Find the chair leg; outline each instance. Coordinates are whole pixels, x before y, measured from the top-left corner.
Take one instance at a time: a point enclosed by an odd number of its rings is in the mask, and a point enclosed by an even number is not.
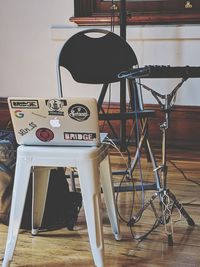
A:
[[[104,252],[103,233],[101,215],[101,204],[100,179],[98,165],[95,158],[95,160],[91,160],[83,161],[77,166],[78,168],[80,184],[82,194],[85,213],[88,231],[89,238],[92,252],[95,264],[98,267],[104,267]]]
[[[100,172],[103,194],[108,212],[109,219],[111,224],[114,235],[116,240],[120,240],[121,238],[120,230],[119,225],[118,217],[115,200],[111,173],[110,166],[110,161],[109,156],[105,156],[107,157],[101,162],[100,167]]]
[[[32,206],[32,235],[37,235],[39,229],[42,223],[43,216],[45,207],[46,199],[48,188],[50,173],[50,172],[52,168],[48,167],[34,167],[33,178],[33,183]]]
[[[27,192],[29,180],[30,179],[31,167],[29,160],[25,157],[23,157],[17,156],[16,168],[15,172],[14,185],[12,199],[10,217],[9,222],[8,233],[5,251],[2,267],[9,267],[12,260],[14,251],[17,241],[19,231],[22,217],[24,208],[25,200]]]

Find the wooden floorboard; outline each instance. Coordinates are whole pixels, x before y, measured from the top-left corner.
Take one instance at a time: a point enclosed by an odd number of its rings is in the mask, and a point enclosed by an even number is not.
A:
[[[109,225],[104,203],[103,208],[106,267],[126,267],[130,266],[145,267],[173,267],[200,267],[200,193],[200,151],[194,151],[176,150],[170,149],[168,152],[168,177],[167,181],[169,189],[174,193],[178,201],[182,203],[187,212],[194,220],[196,225],[193,227],[189,226],[185,220],[175,208],[171,216],[173,223],[173,237],[174,245],[169,247],[167,236],[164,225],[159,226],[142,241],[136,239],[151,229],[155,221],[155,216],[151,208],[147,209],[143,214],[140,221],[132,227],[132,233],[124,221],[120,220],[121,230],[123,237],[121,241],[115,241]],[[55,231],[43,232],[34,238],[29,232],[21,231],[19,237],[12,264],[13,267],[37,266],[58,267],[64,266],[85,267],[93,267],[94,265],[89,245],[83,207],[79,216],[77,225],[75,231],[70,231],[66,229],[62,229]],[[117,200],[119,212],[125,222],[129,220],[132,207],[133,207],[133,215],[140,211],[143,196],[146,203],[156,191],[147,191],[143,194],[140,192],[135,193],[134,201],[132,201],[133,196],[132,192],[119,193]],[[133,174],[134,183],[139,183],[141,174],[146,182],[154,182],[155,180],[151,164],[146,159],[144,152],[141,157],[142,174],[137,164],[137,166]],[[125,169],[125,162],[118,153],[113,151],[111,158],[112,166],[113,170]],[[7,226],[0,224],[0,258],[3,257],[7,231]],[[155,155],[159,165],[161,161],[161,151],[156,147]],[[123,177],[116,175],[113,179],[117,185]],[[159,201],[155,200],[154,206],[159,212]],[[171,230],[170,224],[167,224],[167,230]],[[132,183],[126,180],[127,185]]]

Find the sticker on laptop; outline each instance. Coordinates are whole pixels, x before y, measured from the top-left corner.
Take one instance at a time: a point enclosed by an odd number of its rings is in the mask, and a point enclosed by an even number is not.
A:
[[[47,116],[42,115],[44,114],[35,113],[37,112],[32,112],[33,115],[38,116],[42,118],[47,118]]]
[[[96,139],[96,133],[85,133],[69,132],[64,132],[64,139],[67,140],[85,141],[95,141]]]
[[[51,141],[54,137],[54,134],[50,129],[46,128],[39,128],[38,130],[37,128],[36,135],[36,136],[39,140],[43,142],[47,142]]]
[[[47,106],[49,109],[48,113],[50,114],[48,115],[59,116],[64,116],[63,107],[67,105],[67,101],[66,100],[54,99],[50,99],[45,101]]]
[[[24,112],[23,114],[22,110],[18,109],[14,111],[15,117],[19,118],[23,118],[24,116]]]
[[[18,99],[20,100],[10,100],[10,103],[12,108],[21,109],[38,109],[39,107],[39,105],[38,100],[22,100]]]
[[[68,112],[69,117],[75,120],[80,122],[83,121],[87,120],[90,116],[90,110],[85,105],[81,104],[75,104],[71,106],[70,105]]]
[[[20,129],[18,133],[22,136],[26,135],[28,133],[37,127],[37,126],[34,122],[30,122],[32,123],[29,123],[27,127],[22,129]]]

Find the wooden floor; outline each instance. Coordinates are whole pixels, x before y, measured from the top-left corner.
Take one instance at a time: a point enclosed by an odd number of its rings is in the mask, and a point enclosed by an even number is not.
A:
[[[121,218],[120,222],[123,239],[120,241],[115,241],[107,218],[105,207],[103,202],[103,208],[104,228],[106,267],[126,267],[130,266],[145,267],[169,266],[172,267],[200,267],[200,185],[200,152],[196,151],[172,150],[168,150],[168,177],[167,181],[168,187],[176,196],[177,200],[182,203],[188,214],[192,217],[196,224],[194,227],[188,226],[187,221],[183,218],[178,210],[174,209],[171,216],[172,222],[169,222],[165,228],[163,224],[160,225],[141,242],[137,239],[148,232],[155,222],[156,218],[151,206],[143,213],[140,220],[130,229],[124,221],[129,221],[131,217],[131,211],[134,216],[141,210],[142,200],[146,203],[154,195],[155,191],[135,192],[133,201],[133,192],[119,193],[117,199],[118,208]],[[90,267],[94,266],[89,245],[83,207],[79,216],[77,227],[74,231],[69,231],[65,229],[40,233],[40,236],[32,237],[29,232],[21,231],[11,266],[38,266],[59,267],[63,266]],[[142,155],[141,163],[142,171],[137,167],[134,172],[133,177],[135,185],[141,178],[146,182],[154,182],[155,180],[151,164],[146,161],[145,155]],[[113,169],[126,169],[125,162],[117,152],[112,153],[112,165]],[[0,258],[4,257],[3,256],[7,230],[6,226],[0,224]],[[173,231],[173,246],[168,245],[167,231]],[[160,209],[159,200],[157,197],[153,202],[156,212],[160,214]],[[158,164],[160,164],[161,154],[156,148],[155,153]],[[114,178],[116,184],[120,182],[122,176],[117,175]],[[130,183],[126,178],[126,183],[132,184],[132,180]]]

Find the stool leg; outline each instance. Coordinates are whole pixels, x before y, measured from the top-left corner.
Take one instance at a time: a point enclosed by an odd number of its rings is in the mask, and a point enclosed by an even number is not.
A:
[[[32,235],[37,235],[39,229],[42,223],[43,216],[45,207],[47,193],[48,187],[51,168],[43,167],[36,167],[34,168],[33,177],[33,185],[32,204],[33,202],[32,211]]]
[[[95,264],[98,267],[104,267],[104,254],[103,233],[101,215],[101,204],[100,196],[101,198],[100,185],[100,181],[98,163],[97,165],[96,160],[93,161],[88,159],[88,161],[83,161],[77,166],[79,175],[81,191],[82,194],[85,213],[88,231],[89,238],[92,252]]]
[[[113,185],[112,181],[112,177],[110,167],[110,161],[109,156],[105,156],[107,157],[101,162],[100,167],[100,173],[102,186],[103,192],[104,197],[106,205],[108,212],[109,219],[111,224],[114,235],[116,240],[120,240],[121,238],[119,224],[117,211],[115,201]]]
[[[15,175],[12,199],[10,217],[9,222],[8,233],[5,251],[2,267],[9,267],[13,257],[13,255],[17,240],[21,222],[25,201],[29,181],[30,177],[31,168],[30,161],[25,157],[21,157],[17,156]]]

